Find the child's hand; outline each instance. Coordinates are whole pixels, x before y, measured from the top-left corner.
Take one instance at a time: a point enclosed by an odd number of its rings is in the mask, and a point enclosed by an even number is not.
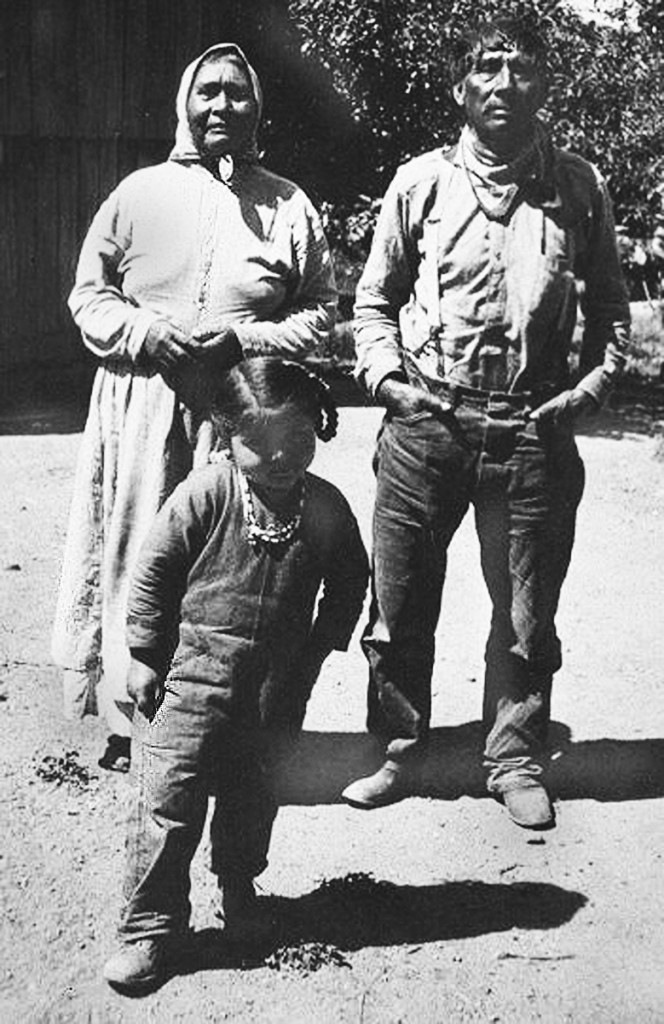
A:
[[[129,668],[127,684],[127,689],[130,696],[135,703],[138,709],[147,719],[151,721],[163,699],[164,687],[162,674],[142,661],[132,657]]]
[[[301,653],[299,661],[300,677],[306,691],[310,692],[317,680],[325,660],[331,652],[331,648],[327,642],[312,635]]]

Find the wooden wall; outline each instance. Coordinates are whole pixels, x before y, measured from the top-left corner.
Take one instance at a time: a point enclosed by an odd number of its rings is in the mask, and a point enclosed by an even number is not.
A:
[[[210,44],[223,40],[239,42],[260,71],[270,99],[278,92],[287,66],[292,73],[295,53],[285,2],[277,0],[0,0],[0,367],[76,360],[82,348],[66,307],[80,244],[96,208],[121,177],[136,168],[165,158],[171,146],[175,124],[174,101],[180,75],[187,63]],[[290,94],[303,96],[301,85],[291,75]],[[282,101],[288,104],[288,95],[282,91]]]
[[[120,178],[140,164],[153,162],[166,148],[162,142],[88,139],[33,138],[29,136],[10,136],[4,140],[0,182],[0,230],[3,240],[0,250],[0,366],[77,358],[79,345],[78,336],[69,316],[65,301],[72,286],[79,247],[95,209]]]

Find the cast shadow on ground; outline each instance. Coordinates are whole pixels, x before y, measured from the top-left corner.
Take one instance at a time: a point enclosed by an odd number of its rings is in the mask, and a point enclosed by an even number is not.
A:
[[[525,882],[494,884],[471,880],[419,886],[393,884],[362,873],[324,881],[315,889],[296,898],[272,896],[260,899],[276,923],[275,937],[260,948],[245,949],[224,944],[222,931],[210,927],[195,933],[177,972],[183,974],[206,970],[268,966],[315,970],[322,965],[351,966],[340,954],[371,947],[426,944],[508,931],[513,928],[538,930],[557,929],[567,922],[588,902],[584,894],[547,883]]]
[[[664,739],[621,740],[606,738],[574,743],[567,725],[555,722],[551,726],[550,742],[551,760],[547,778],[552,794],[562,799],[593,799],[606,802],[664,797]],[[279,788],[281,801],[286,804],[310,805],[336,803],[344,787],[355,778],[373,772],[380,763],[380,755],[373,740],[366,735],[347,733],[319,733],[304,731],[293,756],[283,767]],[[480,722],[470,722],[459,726],[432,729],[428,753],[422,774],[422,785],[419,795],[442,800],[455,800],[464,795],[478,798],[487,797],[482,766],[483,730]]]
[[[37,366],[6,371],[0,384],[0,435],[25,435],[66,434],[82,432],[85,423],[95,368],[94,360],[87,361],[64,367]]]

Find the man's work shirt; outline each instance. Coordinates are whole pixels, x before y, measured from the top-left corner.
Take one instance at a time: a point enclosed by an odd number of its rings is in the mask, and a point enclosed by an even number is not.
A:
[[[510,215],[502,220],[489,219],[477,201],[458,148],[446,153],[439,149],[412,160],[400,169],[385,196],[368,261],[357,290],[355,331],[358,356],[357,375],[372,394],[388,374],[414,371],[415,377],[502,392],[528,391],[551,385],[560,390],[569,386],[568,357],[580,298],[585,323],[580,358],[583,376],[578,385],[600,403],[623,367],[629,334],[629,307],[618,258],[610,202],[604,182],[592,164],[564,151],[552,149],[547,188],[524,187]]]

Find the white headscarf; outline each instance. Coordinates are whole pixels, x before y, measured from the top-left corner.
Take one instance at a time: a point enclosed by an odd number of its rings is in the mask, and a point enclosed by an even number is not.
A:
[[[256,106],[256,115],[251,137],[241,153],[235,155],[235,162],[254,163],[260,160],[256,136],[263,109],[263,95],[258,76],[241,49],[234,43],[219,43],[210,47],[186,67],[181,79],[176,101],[177,124],[174,147],[169,155],[170,160],[186,163],[201,162],[201,155],[196,146],[192,135],[187,112],[188,99],[196,75],[202,64],[212,58],[228,55],[236,57],[242,63],[250,82]],[[220,174],[224,181],[230,181],[234,171],[234,159],[230,155],[220,158]]]

